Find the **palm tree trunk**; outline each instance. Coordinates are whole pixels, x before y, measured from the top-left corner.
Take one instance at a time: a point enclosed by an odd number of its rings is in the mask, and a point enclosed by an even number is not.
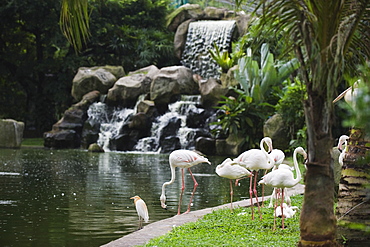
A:
[[[365,136],[365,133],[360,129],[352,129],[348,145],[348,150],[343,162],[342,174],[339,187],[338,202],[337,210],[338,224],[337,237],[338,241],[344,241],[346,246],[370,246],[369,222],[370,206],[369,200],[370,196],[369,188],[370,180],[370,164],[369,160],[370,150],[370,138]]]
[[[330,152],[333,144],[331,133],[332,113],[332,106],[325,99],[326,97],[308,87],[309,92],[307,101],[305,103],[305,110],[306,122],[308,130],[308,157],[307,170],[305,178],[305,188],[304,199],[300,221],[301,237],[298,246],[337,246],[336,239],[336,219],[334,213],[334,175],[332,167],[332,160]]]

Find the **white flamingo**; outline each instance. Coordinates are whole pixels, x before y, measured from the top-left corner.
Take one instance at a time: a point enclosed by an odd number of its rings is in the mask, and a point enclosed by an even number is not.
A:
[[[274,149],[268,154],[273,158],[274,162],[274,165],[273,170],[278,168],[279,165],[284,161],[285,157],[285,155],[283,151],[279,149]],[[273,199],[276,193],[275,189],[274,187],[271,197],[270,202],[268,208],[272,207],[273,203]],[[264,198],[264,186],[262,183],[262,206],[264,202],[263,196]],[[265,170],[265,174],[264,174],[265,176],[268,170]]]
[[[294,167],[296,171],[296,179],[293,173],[289,166],[284,166],[280,165],[279,168],[270,172],[264,176],[262,178],[259,182],[259,184],[263,184],[280,189],[281,191],[281,209],[283,214],[284,191],[285,188],[290,188],[296,185],[300,182],[301,178],[301,173],[298,164],[297,157],[297,153],[303,155],[304,159],[307,159],[307,154],[302,147],[297,147],[294,151],[293,155],[293,159]],[[284,230],[284,218],[282,218],[282,227]],[[274,216],[274,229],[276,224],[276,219]],[[279,199],[277,197],[276,201]]]
[[[283,210],[282,212],[281,207],[276,207],[275,212],[275,217],[279,217],[290,218],[294,216],[298,207],[294,206],[290,206],[285,203],[283,203],[283,207],[282,205]]]
[[[339,151],[341,152],[339,156],[339,163],[342,167],[343,165],[343,161],[345,154],[346,156],[347,148],[347,142],[349,138],[350,137],[346,135],[342,135],[339,139],[338,144],[337,146]]]
[[[276,199],[277,195],[277,190],[274,186],[270,199],[270,202],[268,206],[268,208],[272,208],[273,206],[273,200]],[[284,188],[284,199],[287,205],[290,206],[291,206],[291,201],[290,196],[286,194],[286,188]],[[294,168],[286,164],[280,164],[281,168],[286,169],[294,170]],[[275,168],[274,169],[275,171]]]
[[[232,207],[233,197],[233,188],[232,181],[233,179],[238,180],[243,178],[252,176],[251,172],[245,168],[237,164],[233,163],[233,162],[230,158],[226,158],[221,164],[216,167],[216,173],[221,177],[228,178],[230,182],[230,208],[232,212],[233,210],[233,205]]]
[[[238,157],[233,160],[233,162],[242,166],[249,170],[254,172],[254,184],[253,181],[253,177],[251,177],[249,191],[251,204],[252,214],[252,221],[254,218],[253,199],[253,195],[256,197],[260,219],[262,219],[262,215],[260,209],[260,204],[259,206],[257,191],[256,186],[258,174],[258,170],[262,169],[267,170],[271,169],[274,165],[274,160],[268,153],[272,151],[272,141],[270,137],[266,137],[261,140],[260,145],[260,149],[251,149],[242,153]],[[268,147],[268,152],[264,149],[264,142]]]
[[[181,168],[182,178],[182,184],[179,202],[178,209],[178,216],[180,213],[182,198],[185,187],[184,169],[187,168],[192,178],[194,183],[194,187],[186,213],[190,212],[191,204],[198,184],[193,175],[190,169],[190,167],[194,166],[201,163],[206,163],[211,164],[208,159],[204,157],[193,151],[179,149],[181,150],[176,150],[172,152],[169,156],[169,161],[171,172],[171,180],[162,184],[162,193],[160,197],[161,205],[163,209],[167,207],[165,203],[166,199],[165,192],[165,187],[171,184],[175,181],[175,168],[177,167]]]

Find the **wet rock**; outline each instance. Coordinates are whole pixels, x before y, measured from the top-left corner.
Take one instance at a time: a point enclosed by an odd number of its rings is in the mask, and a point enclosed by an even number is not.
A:
[[[270,118],[266,121],[263,128],[264,136],[269,136],[273,141],[273,147],[278,149],[285,150],[289,148],[290,137],[289,134],[287,127],[282,118],[280,114],[275,114]]]
[[[98,145],[99,144],[94,143],[92,144],[90,144],[88,148],[88,151],[91,152],[97,152],[101,153],[99,152],[104,152],[103,148]]]

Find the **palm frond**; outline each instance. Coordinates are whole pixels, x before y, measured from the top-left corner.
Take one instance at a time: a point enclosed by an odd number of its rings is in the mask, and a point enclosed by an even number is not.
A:
[[[84,43],[86,43],[90,35],[89,30],[89,19],[88,4],[88,0],[62,0],[62,3],[60,17],[60,25],[62,32],[69,42],[74,48],[76,52],[80,51]]]

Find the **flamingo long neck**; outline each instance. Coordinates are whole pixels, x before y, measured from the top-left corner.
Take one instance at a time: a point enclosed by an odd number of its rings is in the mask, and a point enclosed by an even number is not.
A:
[[[293,154],[293,159],[294,167],[296,171],[296,175],[297,175],[296,179],[293,180],[298,183],[301,179],[301,174],[298,163],[297,158],[297,150],[295,150]]]
[[[172,184],[175,180],[176,177],[175,172],[175,167],[171,164],[170,163],[171,175],[171,180],[167,182],[165,182],[162,186],[162,195],[165,195],[165,187],[168,185]]]
[[[260,148],[263,153],[264,153],[266,157],[270,157],[268,155],[268,152],[265,150],[264,145],[265,140],[261,140],[260,144]]]

